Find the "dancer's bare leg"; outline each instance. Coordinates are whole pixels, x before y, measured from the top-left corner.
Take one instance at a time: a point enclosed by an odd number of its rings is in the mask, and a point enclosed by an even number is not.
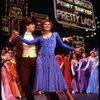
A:
[[[68,98],[68,100],[74,100],[74,99],[69,90],[67,89],[68,90],[64,91]]]

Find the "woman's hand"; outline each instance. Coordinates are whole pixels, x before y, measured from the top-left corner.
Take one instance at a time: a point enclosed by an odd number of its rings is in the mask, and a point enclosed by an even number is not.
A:
[[[12,36],[16,37],[19,36],[19,32],[15,30],[12,31]]]
[[[16,38],[19,34],[19,32],[14,30],[11,32],[11,35],[10,40],[12,40]]]

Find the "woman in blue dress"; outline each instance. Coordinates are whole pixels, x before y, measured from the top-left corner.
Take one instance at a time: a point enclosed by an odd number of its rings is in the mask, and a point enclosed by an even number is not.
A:
[[[24,42],[30,45],[34,45],[38,43],[40,43],[41,47],[39,53],[38,53],[36,69],[35,85],[34,87],[36,91],[41,91],[47,94],[51,92],[56,92],[60,90],[64,90],[69,99],[70,100],[74,100],[69,91],[67,88],[66,83],[63,76],[62,72],[56,59],[55,54],[56,43],[58,42],[63,48],[68,49],[74,51],[72,50],[80,51],[80,48],[76,48],[76,49],[65,44],[63,42],[60,38],[60,37],[57,32],[51,32],[52,27],[53,25],[51,21],[49,20],[44,20],[42,24],[43,34],[44,35],[40,36],[37,38],[31,41],[28,41],[24,39],[20,36],[18,36],[19,39]],[[49,98],[48,100],[50,100]]]
[[[84,69],[85,70],[90,67],[91,71],[90,72],[90,76],[88,86],[86,92],[89,93],[99,93],[99,81],[98,74],[99,60],[99,56],[95,54],[96,52],[95,51],[91,51],[90,54],[90,56],[86,66]]]

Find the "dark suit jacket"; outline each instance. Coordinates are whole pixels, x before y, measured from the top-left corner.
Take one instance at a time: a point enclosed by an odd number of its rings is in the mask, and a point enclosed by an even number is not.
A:
[[[23,51],[23,47],[22,43],[24,43],[17,38],[16,38],[10,42],[7,42],[7,46],[16,52],[16,56],[15,54],[17,66],[18,72],[20,71],[20,67],[22,56]],[[37,43],[36,47],[36,51],[38,55],[39,48],[39,45]],[[32,34],[34,38],[39,37],[36,35]],[[22,37],[24,36],[23,34]]]

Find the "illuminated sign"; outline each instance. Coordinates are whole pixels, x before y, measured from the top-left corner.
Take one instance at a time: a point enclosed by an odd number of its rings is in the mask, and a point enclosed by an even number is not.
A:
[[[75,27],[79,28],[86,29],[94,31],[96,28],[94,15],[93,8],[92,4],[90,2],[83,0],[54,0],[54,10],[55,18],[57,22],[64,25],[65,26]]]
[[[36,30],[41,30],[42,29],[41,24],[42,20],[47,19],[49,19],[49,16],[43,14],[32,12],[31,11],[31,16],[32,18],[35,22],[36,26]]]
[[[6,10],[7,8],[7,12],[5,13],[8,13],[8,14],[5,15],[9,15],[9,14],[10,13],[12,12],[9,12],[11,8],[15,9],[14,10],[16,9],[16,10],[20,11],[18,10],[21,9],[22,11],[22,13],[25,17],[26,13],[26,6],[27,8],[26,4],[26,0],[8,0],[6,1],[7,5],[6,3],[7,7]],[[17,9],[16,8],[19,8],[19,9]],[[12,7],[16,7],[14,8]]]
[[[22,11],[23,10],[17,7],[10,7],[9,10],[10,24],[10,30],[15,30],[19,31],[20,29],[21,22],[23,18]]]
[[[8,22],[10,22],[8,17],[2,16],[1,26],[2,24],[1,29],[1,34],[4,35],[9,35],[10,27],[10,23]]]
[[[22,9],[15,7],[10,7],[9,12],[9,17],[17,18],[18,19],[22,19]]]
[[[14,29],[18,31],[20,30],[21,21],[22,21],[24,15],[25,17],[28,9],[27,5],[28,7],[26,0],[6,0],[5,3],[5,16],[7,17],[3,17],[2,20],[2,33],[4,34],[5,32],[5,35],[8,35],[8,32],[10,35],[10,32]],[[8,24],[9,22],[9,26]]]

